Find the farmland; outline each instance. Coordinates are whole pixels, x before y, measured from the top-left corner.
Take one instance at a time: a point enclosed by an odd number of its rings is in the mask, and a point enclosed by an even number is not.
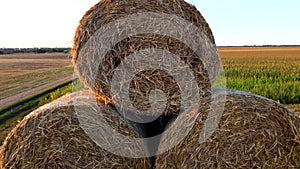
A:
[[[60,79],[61,77],[71,76],[73,72],[73,68],[71,63],[71,59],[69,58],[68,54],[58,53],[54,53],[50,54],[48,53],[46,54],[18,54],[4,55],[0,55],[0,100],[32,89],[46,84]]]
[[[24,116],[40,106],[54,100],[59,97],[69,92],[72,92],[72,84],[65,86],[64,83],[66,83],[72,79],[73,72],[73,68],[69,54],[59,53],[51,53],[39,54],[28,53],[24,54],[18,54],[0,55],[0,106],[0,130],[0,144],[7,134],[17,123],[17,121],[21,120]],[[3,101],[12,100],[7,104]]]
[[[300,47],[287,47],[283,48],[277,47],[272,48],[219,48],[219,52],[222,59],[223,64],[227,79],[227,87],[231,89],[241,90],[261,95],[267,97],[285,104],[300,104]],[[0,55],[0,100],[58,80],[63,77],[72,76],[73,70],[69,54],[60,53],[46,54],[22,54]]]
[[[58,88],[54,90],[50,89],[22,103],[17,106],[10,109],[3,114],[1,114],[2,110],[0,110],[0,146],[4,140],[6,136],[13,128],[13,127],[17,125],[17,123],[23,119],[23,117],[40,106],[41,106],[55,100],[64,95],[73,91],[74,90],[79,90],[83,87],[81,83],[78,81],[74,81],[71,83],[66,84],[68,85],[61,85],[64,87],[58,87]]]
[[[300,47],[289,47],[281,48],[219,48],[219,51],[227,78],[227,88],[246,91],[267,97],[287,105],[289,109],[300,115]],[[22,93],[54,82],[65,77],[72,76],[73,72],[73,67],[71,63],[71,59],[68,54],[58,53],[48,54],[22,54],[0,55],[0,101],[7,98],[16,96],[16,94]],[[0,145],[7,134],[17,123],[21,119],[32,110],[57,98],[64,94],[72,91],[72,84],[42,95],[36,99],[30,101],[14,110],[9,111],[4,114],[0,114],[0,119],[6,123],[0,124]],[[78,88],[82,88],[82,84],[80,84]],[[33,94],[39,94],[38,92]]]
[[[300,47],[288,47],[282,48],[278,47],[276,48],[221,48],[219,49],[227,79],[227,88],[246,91],[264,96],[280,102],[284,104],[300,104]]]

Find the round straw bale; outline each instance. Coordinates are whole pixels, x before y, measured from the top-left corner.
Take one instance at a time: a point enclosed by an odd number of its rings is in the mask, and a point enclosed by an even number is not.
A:
[[[157,48],[165,50],[177,56],[189,67],[198,85],[200,97],[204,97],[204,94],[211,91],[211,80],[205,66],[200,58],[192,48],[180,40],[163,34],[148,33],[132,35],[116,43],[104,56],[92,55],[87,54],[85,50],[81,51],[90,38],[101,28],[105,25],[134,14],[149,12],[161,14],[175,15],[199,28],[200,32],[203,36],[204,40],[203,44],[193,44],[199,47],[202,45],[202,48],[198,48],[202,55],[209,55],[214,66],[218,69],[217,63],[219,58],[217,52],[213,35],[209,26],[196,7],[182,0],[160,0],[156,1],[152,0],[128,0],[124,1],[120,0],[102,0],[90,9],[83,17],[77,29],[74,40],[74,45],[72,50],[73,56],[73,62],[79,75],[81,80],[97,94],[105,96],[113,102],[115,97],[112,94],[110,81],[113,77],[115,70],[125,58],[139,51],[146,49]],[[175,79],[166,72],[162,70],[146,70],[138,73],[134,79],[126,79],[131,81],[130,86],[130,99],[136,109],[143,111],[150,108],[149,97],[152,90],[157,89],[164,91],[168,101],[165,110],[165,114],[177,114],[180,108],[180,88],[183,86],[178,86]],[[95,57],[102,57],[102,65],[97,67],[95,61]],[[121,34],[125,32],[116,32],[112,29],[110,34]],[[215,50],[212,52],[208,52],[208,45]],[[157,65],[159,61],[155,61],[147,64]],[[93,71],[98,73],[92,78]],[[96,48],[92,50],[93,52],[101,49]],[[85,57],[79,59],[80,55]]]
[[[95,105],[93,101],[85,93],[69,94],[56,101],[42,107],[33,112],[24,118],[11,132],[6,139],[1,149],[0,156],[0,168],[6,169],[13,168],[35,169],[52,168],[134,168],[138,169],[143,168],[150,168],[150,163],[148,158],[129,158],[118,156],[103,149],[94,142],[83,130],[80,125],[79,120],[76,115],[74,105],[83,109],[97,106],[101,106],[103,111],[103,116],[111,126],[115,130],[125,135],[133,137],[139,137],[139,134],[135,131],[133,127],[128,124],[117,115],[114,111],[106,105]],[[132,147],[127,147],[125,149],[136,148],[144,150],[144,145],[136,145]],[[121,149],[125,147],[115,147]]]
[[[203,142],[199,142],[200,135],[207,117],[208,113],[211,109],[210,103],[213,99],[209,98],[203,99],[199,107],[199,111],[189,113],[185,120],[196,119],[195,123],[191,130],[183,141],[170,150],[159,155],[156,160],[156,169],[169,168],[217,168],[221,169],[226,168],[300,168],[300,119],[281,105],[276,102],[255,95],[237,91],[230,91],[226,92],[222,92],[218,92],[217,97],[228,93],[226,97],[225,108],[220,121],[218,128],[209,139]],[[176,139],[173,135],[174,131],[180,129],[182,121],[170,124],[170,131],[165,133],[160,144],[159,148],[165,147]]]

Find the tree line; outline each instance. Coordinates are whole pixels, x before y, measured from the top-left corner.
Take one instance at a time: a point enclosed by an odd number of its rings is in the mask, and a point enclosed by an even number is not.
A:
[[[0,54],[6,54],[23,53],[69,53],[71,49],[72,48],[0,48]]]

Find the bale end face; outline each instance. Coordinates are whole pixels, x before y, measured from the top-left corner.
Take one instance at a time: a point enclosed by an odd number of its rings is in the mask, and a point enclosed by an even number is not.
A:
[[[26,168],[30,169],[51,168],[150,168],[150,161],[146,158],[137,159],[122,157],[109,152],[103,149],[94,142],[82,129],[75,111],[75,107],[86,110],[91,108],[91,106],[101,106],[105,111],[101,112],[108,123],[117,131],[127,136],[134,137],[139,137],[139,135],[132,126],[123,121],[113,110],[103,105],[95,105],[88,95],[82,94],[71,94],[38,109],[30,114],[13,129],[6,139],[0,151],[0,167],[4,169],[13,168]],[[144,150],[144,145],[135,145],[133,148]]]
[[[217,129],[209,139],[202,143],[199,140],[207,118],[208,114],[211,109],[210,104],[212,99],[205,99],[199,107],[200,112],[190,114],[185,120],[196,118],[196,122],[189,134],[181,143],[169,151],[157,157],[156,166],[158,169],[167,167],[172,168],[265,168],[300,168],[300,118],[299,118],[282,106],[275,102],[252,95],[236,94],[228,94],[226,100],[225,109]],[[174,135],[175,131],[180,129],[183,122],[172,122],[169,127],[173,128],[163,136],[160,148],[166,147],[168,144],[173,142]]]
[[[219,59],[217,52],[213,35],[207,23],[198,10],[192,5],[182,0],[164,0],[160,1],[146,0],[130,0],[126,1],[116,0],[102,0],[88,11],[83,17],[77,29],[74,40],[73,53],[73,61],[80,77],[83,82],[97,94],[105,96],[114,102],[115,100],[112,90],[111,82],[116,72],[116,70],[127,58],[131,57],[136,52],[154,48],[164,50],[180,57],[180,60],[189,68],[193,75],[199,89],[199,94],[202,98],[206,93],[211,91],[211,80],[216,77],[209,77],[209,72],[200,58],[206,55],[209,63],[217,63]],[[111,25],[120,25],[120,20],[136,14],[147,13],[152,13],[176,16],[198,29],[199,36],[189,35],[192,37],[197,37],[193,45],[190,45],[185,41],[170,35],[155,33],[150,33],[134,34],[122,39],[115,44],[104,54],[98,53],[104,44],[110,44],[110,42],[102,42],[103,37],[107,37],[102,34],[99,38],[96,32],[100,29],[104,29],[107,24],[115,23]],[[149,93],[155,89],[163,90],[166,95],[168,103],[164,114],[177,114],[180,107],[181,88],[185,86],[178,86],[176,79],[171,75],[166,76],[166,72],[158,69],[152,70],[147,69],[138,73],[134,79],[125,79],[132,81],[130,85],[130,99],[134,106],[139,110],[147,110],[149,107]],[[123,31],[109,27],[109,35],[108,39],[113,39],[123,35],[123,33],[129,30]],[[142,66],[146,63],[137,63],[133,65],[136,67],[147,67],[149,65],[158,65],[158,60],[151,62],[147,62],[147,66]],[[91,50],[85,50],[85,46],[92,46]],[[198,40],[203,38],[203,43],[198,43]],[[162,60],[166,59],[165,55],[161,55]],[[97,61],[101,57],[101,66]],[[94,42],[101,42],[98,46]],[[172,65],[167,65],[173,70]],[[179,33],[180,37],[185,35]],[[92,51],[97,54],[88,53]],[[214,67],[209,64],[208,67]],[[201,56],[197,52],[201,52]],[[146,26],[151,26],[151,23]]]

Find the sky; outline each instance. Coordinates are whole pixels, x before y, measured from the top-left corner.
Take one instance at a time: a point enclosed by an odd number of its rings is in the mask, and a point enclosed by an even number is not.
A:
[[[212,30],[218,46],[266,45],[300,45],[300,0],[186,0],[195,5],[209,24]],[[87,10],[100,0],[0,0],[0,48],[5,47],[15,47],[19,48],[26,47],[72,47],[73,39],[75,32],[81,18]]]

